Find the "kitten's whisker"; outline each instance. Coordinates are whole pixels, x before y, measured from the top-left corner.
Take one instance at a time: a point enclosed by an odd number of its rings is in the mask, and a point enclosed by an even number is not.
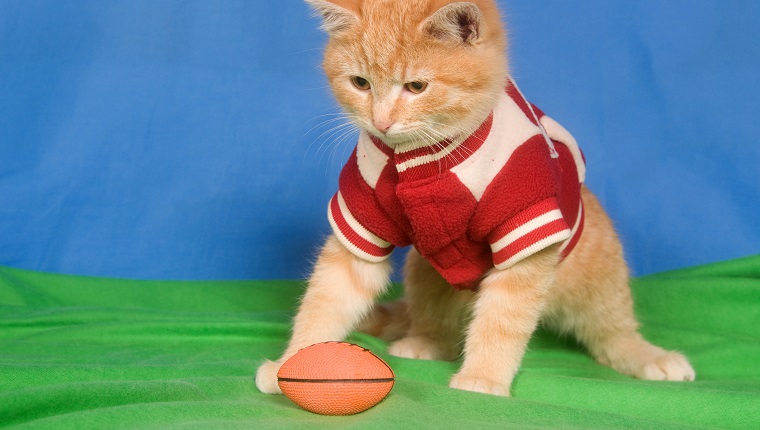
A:
[[[313,131],[319,129],[337,121],[347,120],[346,119],[345,117],[341,116],[342,117],[333,118],[325,120],[322,121],[317,124],[309,129],[309,130],[302,135],[302,137],[304,137]]]
[[[303,163],[310,152],[315,143],[320,143],[315,154],[319,156],[317,166],[321,166],[323,158],[329,153],[328,160],[324,170],[326,175],[330,165],[333,161],[338,147],[342,145],[348,137],[356,131],[357,127],[355,123],[360,119],[357,115],[340,111],[342,112],[328,113],[318,115],[312,118],[311,121],[322,118],[324,119],[309,129],[303,136],[318,132],[319,133],[308,146],[304,154]]]
[[[425,128],[421,128],[416,130],[423,136],[423,141],[428,140],[430,143],[426,146],[431,150],[431,154],[435,154],[435,147],[440,151],[445,151],[445,147],[441,143],[441,142],[428,132],[432,130]],[[437,157],[436,156],[436,160],[440,174],[442,173],[443,169],[441,158]]]
[[[448,136],[453,139],[454,139],[460,136],[465,135],[471,135],[474,131],[466,129],[464,127],[458,124],[446,124],[438,122],[433,120],[428,119],[424,122],[430,125],[439,126],[433,128],[437,131],[441,128],[453,129],[453,131],[457,133],[453,136]]]
[[[341,112],[324,113],[324,114],[317,115],[309,119],[309,121],[317,120],[316,119],[328,116],[337,116],[344,117],[349,116],[351,115],[341,111]]]
[[[473,150],[465,146],[460,143],[455,147],[450,150],[454,157],[460,162],[464,161],[471,156],[474,152]],[[426,130],[431,134],[440,136],[443,139],[452,140],[456,140],[449,137],[447,137],[441,132],[437,129],[433,127],[426,127]],[[431,124],[436,122],[430,121]]]
[[[346,114],[341,112],[342,113],[329,113],[317,116],[312,119],[323,117],[327,117],[332,116],[338,118],[332,118],[322,121],[314,126],[312,128],[302,135],[301,139],[315,130],[318,130],[331,124],[337,121],[345,120],[349,120],[352,116]],[[304,154],[304,161],[312,147],[325,133],[323,133],[315,138],[308,146]],[[350,123],[350,121],[346,121],[346,123]],[[327,130],[328,133],[331,130]]]
[[[330,136],[327,136],[323,139],[315,139],[304,154],[304,161],[309,153],[309,151],[313,144],[317,142],[320,142],[319,146],[316,151],[315,155],[319,155],[327,143],[329,149],[330,141],[331,141]],[[327,132],[331,135],[340,132],[340,130],[347,128],[349,126],[346,124],[341,124],[340,126],[334,127]]]
[[[317,140],[329,134],[348,127],[355,127],[354,123],[349,122],[345,122],[338,125],[334,126],[327,130],[323,132],[316,138]]]
[[[309,87],[303,89],[306,91],[311,91],[322,90],[326,88],[332,88],[328,85],[324,86],[314,87]]]
[[[348,128],[344,128],[336,138],[335,136],[331,144],[332,148],[330,159],[326,168],[325,172],[327,175],[328,168],[335,163],[335,158],[339,147],[343,147],[343,159],[345,159],[345,151],[348,146],[345,144],[348,139],[356,135],[357,129],[356,127],[352,127]]]
[[[451,141],[451,139],[444,136],[443,134],[431,127],[426,127],[422,130],[429,136],[431,140],[436,142],[434,145],[441,151],[446,153],[446,155],[451,155],[459,162],[463,161],[467,157],[463,157],[458,153],[457,148],[450,148],[455,143],[451,142],[448,147],[442,142]],[[458,156],[461,157],[461,160],[458,159]],[[436,138],[437,134],[440,138]]]
[[[323,52],[324,51],[324,47],[315,47],[313,48],[309,48],[297,51],[293,51],[286,54],[286,55],[290,56],[303,54],[308,52],[317,51]]]
[[[341,134],[341,135],[336,138],[335,142],[335,146],[341,146],[343,149],[342,159],[346,159],[345,153],[347,149],[351,148],[351,145],[345,145],[348,139],[357,135],[358,130],[355,126],[354,128],[344,129]]]
[[[322,133],[317,139],[318,141],[322,136],[326,136],[325,137],[317,150],[317,154],[321,154],[318,162],[318,166],[321,165],[322,160],[325,154],[336,141],[332,138],[335,134],[342,133],[347,131],[350,132],[354,130],[355,126],[353,123],[347,122],[334,127]],[[328,144],[324,151],[323,150],[326,143]]]

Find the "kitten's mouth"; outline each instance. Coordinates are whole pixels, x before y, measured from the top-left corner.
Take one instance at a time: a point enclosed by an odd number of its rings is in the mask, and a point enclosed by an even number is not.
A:
[[[372,132],[373,135],[387,145],[393,148],[399,145],[402,145],[411,141],[410,137],[403,134],[397,133],[384,133]]]
[[[384,133],[374,130],[367,130],[368,132],[388,146],[394,149],[406,147],[413,147],[434,146],[443,141],[452,140],[456,138],[456,137],[441,138],[440,140],[435,140],[430,136],[425,136],[425,134],[411,130],[407,130],[393,131],[389,133]]]

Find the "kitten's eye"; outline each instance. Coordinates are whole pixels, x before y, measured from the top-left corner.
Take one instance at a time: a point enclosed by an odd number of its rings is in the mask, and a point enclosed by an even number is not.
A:
[[[405,88],[409,91],[415,94],[419,94],[423,92],[427,87],[428,83],[419,81],[414,81],[406,84],[405,83]]]
[[[363,78],[358,76],[353,76],[355,77],[351,77],[351,81],[353,84],[357,89],[365,91],[370,89],[371,85],[370,84],[367,80]]]

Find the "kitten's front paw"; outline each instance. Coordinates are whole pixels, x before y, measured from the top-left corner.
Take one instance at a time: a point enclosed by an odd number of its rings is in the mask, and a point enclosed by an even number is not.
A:
[[[466,376],[461,374],[456,374],[450,382],[449,387],[462,390],[494,395],[508,397],[510,396],[509,387],[486,378],[470,376]]]
[[[266,361],[258,368],[255,381],[256,385],[260,392],[267,394],[283,394],[278,383],[277,375],[282,363],[270,361]]]
[[[673,381],[694,381],[695,377],[695,372],[686,358],[679,353],[663,351],[663,354],[653,358],[650,362],[643,365],[637,377],[641,379],[650,380]]]
[[[405,358],[428,360],[452,360],[457,357],[450,357],[451,354],[446,354],[440,346],[430,339],[423,337],[416,336],[414,337],[407,337],[394,342],[389,348],[389,353],[394,356]]]

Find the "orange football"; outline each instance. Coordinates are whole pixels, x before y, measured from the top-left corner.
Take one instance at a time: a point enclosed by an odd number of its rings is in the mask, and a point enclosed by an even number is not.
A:
[[[360,346],[344,342],[326,342],[309,346],[300,350],[283,364],[278,373],[278,384],[285,395],[302,408],[315,413],[326,415],[351,415],[367,410],[385,398],[393,387],[395,380],[394,373],[386,363],[370,351]]]

